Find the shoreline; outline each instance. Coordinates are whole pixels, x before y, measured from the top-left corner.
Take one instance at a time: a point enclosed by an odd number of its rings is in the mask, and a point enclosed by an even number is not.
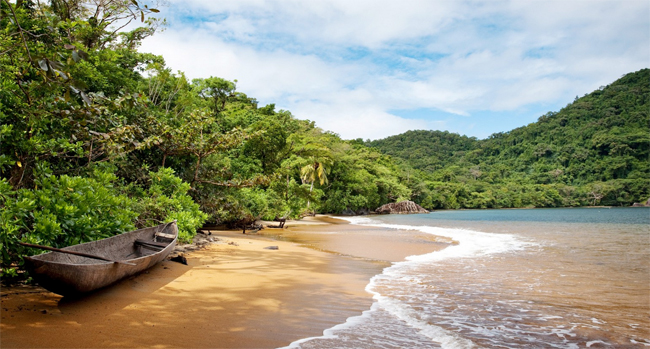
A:
[[[255,234],[243,234],[239,231],[211,230],[201,238],[217,240],[200,249],[183,252],[189,264],[184,265],[167,260],[142,273],[77,300],[69,300],[35,286],[5,287],[1,290],[2,314],[0,325],[0,343],[3,348],[270,348],[284,347],[297,340],[323,335],[323,331],[369,309],[373,302],[372,295],[365,290],[370,279],[396,260],[421,252],[413,249],[415,243],[404,242],[403,248],[378,255],[365,245],[371,235],[383,229],[357,226],[330,216],[318,216],[299,221],[288,221],[286,229],[267,228]],[[394,231],[384,229],[378,247],[395,245]],[[439,243],[433,242],[428,247],[439,249]],[[264,249],[276,245],[278,250]]]

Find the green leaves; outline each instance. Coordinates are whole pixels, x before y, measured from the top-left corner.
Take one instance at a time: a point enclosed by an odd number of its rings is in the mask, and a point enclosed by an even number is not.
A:
[[[197,231],[207,219],[208,215],[201,211],[198,204],[187,194],[190,189],[189,184],[176,177],[173,170],[168,168],[161,168],[158,172],[149,172],[149,178],[150,184],[148,188],[136,197],[138,201],[135,205],[139,213],[138,224],[141,227],[155,225],[161,222],[168,222],[176,219],[179,229],[179,240],[184,243],[189,243],[195,235]]]
[[[3,268],[19,261],[25,253],[41,253],[36,251],[26,250],[16,243],[22,241],[57,247],[62,247],[103,238],[134,229],[133,221],[137,216],[131,200],[117,191],[115,187],[116,178],[114,174],[97,170],[90,179],[76,176],[42,176],[37,179],[37,188],[33,190],[21,189],[17,191],[10,191],[4,178],[0,184],[3,210],[0,214],[0,241],[2,241]]]

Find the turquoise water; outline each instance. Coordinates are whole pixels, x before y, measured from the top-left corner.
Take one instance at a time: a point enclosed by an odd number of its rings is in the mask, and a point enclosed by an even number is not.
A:
[[[395,224],[430,224],[437,221],[497,221],[520,222],[545,222],[568,223],[595,223],[618,224],[633,224],[650,225],[650,209],[645,207],[625,208],[614,208],[565,208],[531,209],[481,210],[460,210],[436,211],[426,215],[394,215],[375,218],[380,221]]]
[[[650,347],[650,208],[573,208],[568,209],[482,210],[442,211],[421,215],[395,215],[350,218],[353,224],[430,234],[451,239],[457,243],[439,251],[408,258],[387,268],[368,283],[367,290],[374,295],[375,302],[371,309],[325,332],[322,337],[307,339],[291,344],[297,348],[640,348]]]

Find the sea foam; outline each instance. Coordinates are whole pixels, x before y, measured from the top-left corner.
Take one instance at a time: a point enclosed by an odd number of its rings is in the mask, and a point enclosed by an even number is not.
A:
[[[323,336],[303,339],[292,343],[287,348],[303,348],[354,347],[383,347],[388,348],[406,345],[411,347],[434,346],[451,349],[464,348],[477,348],[476,344],[454,332],[429,323],[423,314],[404,302],[381,292],[382,285],[403,282],[418,284],[417,276],[408,272],[420,265],[455,258],[469,258],[509,252],[523,249],[531,244],[521,240],[517,236],[508,234],[495,234],[462,229],[455,229],[434,227],[386,224],[368,217],[345,217],[351,224],[402,230],[415,230],[428,234],[447,237],[457,242],[442,250],[420,255],[409,256],[404,261],[395,263],[384,269],[382,273],[373,277],[366,287],[366,291],[372,294],[375,301],[370,309],[357,316],[348,318],[345,323],[337,325],[324,331]],[[387,331],[387,322],[398,320],[394,327],[400,327],[399,339],[403,343],[378,343],[368,344],[358,343],[347,337],[347,333],[359,333],[361,328],[370,326],[372,331],[380,332]],[[326,345],[326,341],[337,341],[334,346]],[[387,319],[386,315],[391,316],[392,320]]]

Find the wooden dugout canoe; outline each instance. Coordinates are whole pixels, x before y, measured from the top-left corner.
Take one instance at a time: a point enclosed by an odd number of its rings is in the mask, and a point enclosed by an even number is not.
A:
[[[122,279],[147,269],[166,258],[174,248],[177,242],[178,232],[176,221],[154,227],[132,231],[101,240],[70,246],[61,250],[100,256],[114,261],[106,261],[60,252],[50,252],[25,258],[26,264],[30,274],[38,284],[52,292],[65,296],[71,296],[78,295],[108,286]]]

